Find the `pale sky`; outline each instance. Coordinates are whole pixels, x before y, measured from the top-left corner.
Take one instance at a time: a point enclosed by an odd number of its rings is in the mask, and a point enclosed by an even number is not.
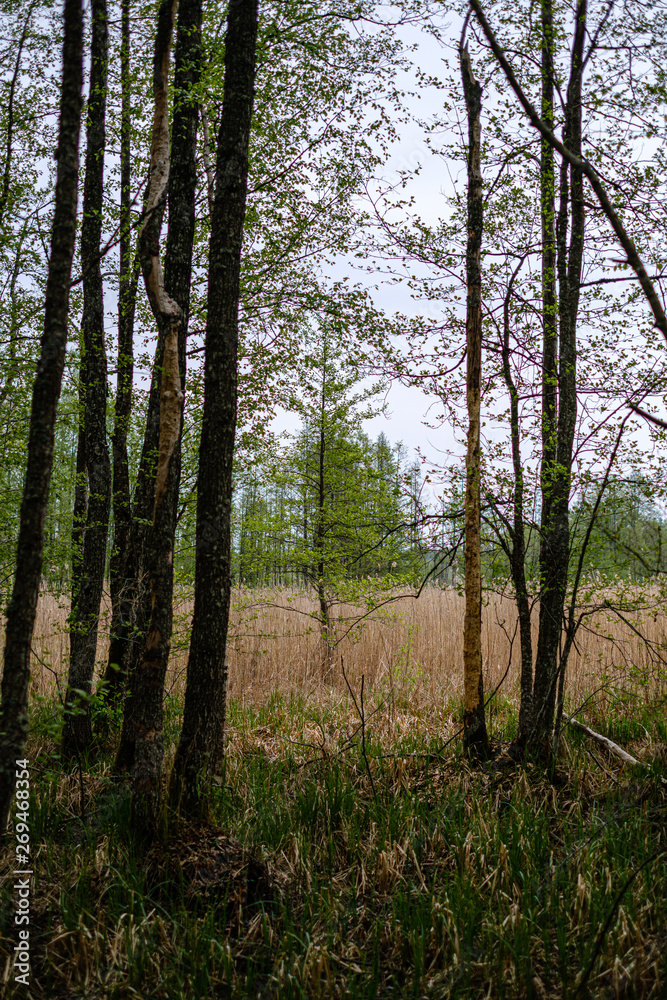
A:
[[[400,171],[420,169],[419,177],[405,190],[415,198],[414,211],[431,224],[435,224],[448,210],[444,199],[453,193],[452,177],[457,175],[457,181],[465,186],[465,170],[462,164],[447,164],[428,149],[423,130],[417,121],[401,125],[399,141],[393,145],[390,157],[379,179],[382,184],[397,184]],[[365,422],[364,428],[373,438],[383,431],[392,443],[400,441],[410,449],[411,460],[418,450],[430,460],[439,462],[440,452],[452,449],[464,455],[447,426],[434,430],[424,425],[424,421],[435,400],[417,388],[407,387],[395,382],[389,389],[387,396],[387,416],[378,416]],[[412,56],[415,65],[433,75],[440,76],[447,72],[442,62],[448,53],[427,32],[413,26],[401,29],[405,43],[419,46]],[[407,285],[386,283],[374,294],[374,299],[388,313],[416,314],[423,308],[411,299]],[[419,97],[408,100],[408,107],[415,118],[429,119],[441,112],[442,92],[432,87],[419,89]],[[296,430],[299,425],[298,419],[288,414],[279,414],[274,422],[274,430]],[[451,17],[451,40],[457,45],[460,31],[460,19]],[[416,90],[413,73],[405,73],[400,76],[406,90]],[[356,271],[352,276],[370,285],[371,277]],[[335,277],[342,277],[345,268],[349,273],[354,265],[346,264],[344,269],[336,270]]]

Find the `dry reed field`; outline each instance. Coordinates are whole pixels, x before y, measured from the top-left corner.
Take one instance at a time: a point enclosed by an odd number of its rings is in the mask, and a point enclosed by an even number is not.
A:
[[[229,695],[243,704],[261,705],[274,693],[316,697],[319,702],[335,702],[345,691],[340,659],[350,680],[358,686],[363,673],[368,695],[386,694],[414,710],[457,699],[462,689],[462,656],[463,598],[454,588],[431,587],[418,597],[394,595],[392,600],[359,622],[363,610],[341,605],[332,612],[336,640],[331,674],[324,678],[316,602],[307,595],[289,590],[234,590],[229,660]],[[667,687],[667,615],[657,593],[642,611],[599,611],[586,617],[568,664],[568,703],[579,704],[605,683],[626,690],[640,690],[647,699],[661,698]],[[520,656],[515,605],[512,597],[489,593],[484,607],[483,644],[486,693],[502,682],[499,696],[518,705]],[[39,599],[33,644],[32,693],[55,696],[57,683],[65,683],[68,659],[68,599],[44,592]],[[169,695],[183,695],[192,605],[191,593],[182,590],[176,599],[173,644],[167,687]],[[97,661],[104,663],[108,649],[109,602],[102,612]],[[536,642],[538,609],[533,610],[534,638]]]
[[[338,1000],[663,1000],[667,995],[667,729],[663,715],[665,615],[655,593],[653,609],[588,615],[570,665],[569,702],[577,706],[593,693],[585,714],[637,755],[637,767],[629,767],[568,731],[552,774],[533,761],[518,763],[505,751],[518,706],[518,644],[512,599],[490,594],[483,614],[487,693],[509,672],[488,718],[497,753],[487,764],[473,767],[454,740],[459,730],[463,600],[455,591],[432,588],[418,597],[392,602],[368,617],[337,644],[330,677],[322,677],[322,644],[313,600],[292,591],[235,591],[230,664],[230,693],[224,773],[215,782],[210,821],[186,825],[174,814],[149,851],[134,838],[129,793],[113,772],[114,741],[101,739],[97,755],[75,773],[63,771],[52,701],[68,670],[67,602],[45,593],[39,603],[33,666],[34,703],[26,755],[34,763],[30,815],[35,874],[31,906],[31,995],[37,1000],[152,998],[156,1000]],[[192,596],[183,591],[178,598],[165,716],[165,748],[172,757],[180,729]],[[13,982],[13,848],[0,851],[0,997],[19,1000],[26,990]],[[342,665],[358,698],[362,673],[368,695],[365,740],[342,674]],[[342,607],[333,618],[336,638],[355,624],[354,608]],[[106,650],[107,609],[98,652],[102,664]],[[620,705],[623,691],[644,697]]]

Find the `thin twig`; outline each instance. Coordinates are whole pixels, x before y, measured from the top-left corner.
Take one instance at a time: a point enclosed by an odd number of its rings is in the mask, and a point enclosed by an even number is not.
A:
[[[364,692],[364,676],[362,673],[360,698],[361,708],[357,702],[356,698],[345,671],[343,658],[341,655],[341,668],[344,679],[360,719],[362,740],[361,743],[361,751],[369,778],[373,794],[375,800],[377,800],[377,794],[374,781],[367,756],[365,740],[365,721],[364,702],[363,698]]]
[[[591,748],[586,747],[586,752],[593,760],[596,764],[605,774],[608,777],[616,784],[618,785],[619,783],[618,779],[606,768],[590,749]]]

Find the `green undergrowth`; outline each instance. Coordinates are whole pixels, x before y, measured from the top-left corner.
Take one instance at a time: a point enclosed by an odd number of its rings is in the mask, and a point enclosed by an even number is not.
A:
[[[58,769],[53,719],[44,705],[37,706],[27,756],[31,762],[30,820],[34,875],[30,929],[32,967],[30,991],[12,982],[15,901],[8,848],[4,851],[0,927],[0,994],[9,997],[91,997],[191,1000],[195,998],[421,997],[573,1000],[577,997],[667,997],[667,795],[661,779],[666,773],[661,719],[646,712],[640,728],[609,722],[605,731],[646,764],[630,770],[575,733],[568,734],[553,775],[534,763],[517,765],[498,743],[495,759],[473,768],[461,756],[455,719],[444,715],[431,727],[417,714],[378,712],[367,719],[365,759],[361,751],[359,721],[348,701],[324,707],[276,696],[261,708],[231,704],[225,772],[216,786],[212,821],[194,828],[171,821],[169,838],[147,854],[131,841],[128,794],[111,776],[113,731],[96,759],[68,778]],[[509,705],[495,704],[492,727],[497,740],[511,736],[515,722]],[[175,740],[180,706],[170,704],[166,732]]]

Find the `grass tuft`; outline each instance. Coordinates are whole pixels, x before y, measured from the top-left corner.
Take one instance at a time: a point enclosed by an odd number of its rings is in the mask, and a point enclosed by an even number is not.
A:
[[[434,721],[419,712],[397,714],[382,703],[370,707],[366,749],[374,790],[360,751],[357,718],[346,700],[319,705],[278,692],[267,707],[231,703],[225,770],[214,801],[215,823],[197,826],[172,823],[169,839],[143,855],[132,841],[126,791],[111,778],[109,757],[103,754],[83,775],[87,811],[82,819],[79,778],[64,778],[53,764],[33,770],[31,815],[35,878],[31,916],[32,996],[138,998],[166,1000],[221,997],[479,998],[573,1000],[585,969],[593,963],[583,996],[661,998],[667,995],[667,854],[667,795],[655,776],[631,775],[609,758],[600,769],[576,733],[566,738],[553,782],[534,764],[519,766],[499,749],[495,759],[474,770],[462,757],[457,742],[442,747],[457,728],[456,715],[443,713]],[[23,986],[14,987],[10,966],[14,941],[12,880],[5,877],[0,906],[0,973],[7,998],[25,996]],[[645,759],[658,743],[657,730],[627,728],[628,748]],[[27,756],[48,761],[55,750],[37,725]],[[502,737],[516,724],[514,707],[497,701],[495,731]],[[5,848],[2,874],[9,876],[12,858]]]

